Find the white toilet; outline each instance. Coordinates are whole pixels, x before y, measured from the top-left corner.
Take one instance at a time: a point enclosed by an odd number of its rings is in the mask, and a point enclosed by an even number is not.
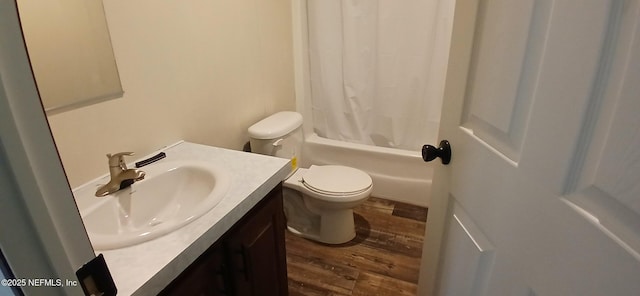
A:
[[[287,219],[287,227],[291,232],[306,238],[329,244],[340,244],[350,241],[356,236],[352,209],[366,200],[370,195],[372,188],[372,179],[368,174],[358,169],[336,165],[312,165],[309,169],[297,168],[303,142],[302,129],[303,118],[299,113],[286,111],[274,114],[249,127],[250,144],[252,152],[291,159],[291,172],[284,182],[284,190],[283,194],[285,215]]]

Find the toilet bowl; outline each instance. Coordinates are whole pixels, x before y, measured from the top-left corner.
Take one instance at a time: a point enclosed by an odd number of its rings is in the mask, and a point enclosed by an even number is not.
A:
[[[362,203],[369,197],[372,187],[372,181],[369,175],[359,170],[349,167],[333,165],[319,166],[314,165],[307,169],[300,168],[284,182],[285,192],[284,191],[285,216],[287,216],[287,228],[292,232],[306,238],[329,244],[340,244],[352,240],[356,235],[353,214],[353,208]]]
[[[353,208],[366,200],[370,195],[372,188],[372,179],[367,173],[354,168],[337,165],[313,165],[307,169],[298,167],[302,142],[302,116],[295,112],[279,112],[258,122],[249,128],[250,142],[252,152],[291,159],[291,171],[288,177],[284,180],[283,201],[288,230],[297,235],[324,243],[331,244],[339,244],[348,242],[356,237],[353,215]]]

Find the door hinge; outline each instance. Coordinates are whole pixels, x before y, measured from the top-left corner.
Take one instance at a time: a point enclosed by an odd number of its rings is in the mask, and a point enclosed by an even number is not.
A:
[[[83,290],[85,295],[90,296],[115,296],[117,293],[117,289],[102,254],[99,255],[88,262],[76,271],[76,275]]]

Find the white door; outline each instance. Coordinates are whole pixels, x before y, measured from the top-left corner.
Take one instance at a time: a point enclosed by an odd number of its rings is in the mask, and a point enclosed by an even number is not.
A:
[[[446,167],[437,161],[433,202],[429,212],[420,285],[420,295],[523,295],[640,295],[640,1],[571,0],[563,1],[457,1],[456,13],[440,138],[450,140],[453,160]]]
[[[95,257],[70,189],[40,102],[28,59],[17,12],[15,1],[0,1],[0,249],[16,279],[22,279],[26,281],[13,281],[13,285],[2,280],[0,295],[6,295],[8,286],[18,287],[24,295],[84,295],[75,272],[84,264]],[[61,287],[43,287],[27,283],[28,279],[46,279],[61,280]]]

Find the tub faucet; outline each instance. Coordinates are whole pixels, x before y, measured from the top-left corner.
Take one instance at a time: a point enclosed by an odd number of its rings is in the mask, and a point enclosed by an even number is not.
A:
[[[111,154],[107,154],[110,174],[110,181],[106,184],[98,188],[95,194],[96,197],[100,197],[108,195],[128,187],[135,182],[144,179],[146,173],[137,169],[128,169],[124,161],[124,156],[130,156],[135,154],[132,152],[120,152],[122,153]]]

